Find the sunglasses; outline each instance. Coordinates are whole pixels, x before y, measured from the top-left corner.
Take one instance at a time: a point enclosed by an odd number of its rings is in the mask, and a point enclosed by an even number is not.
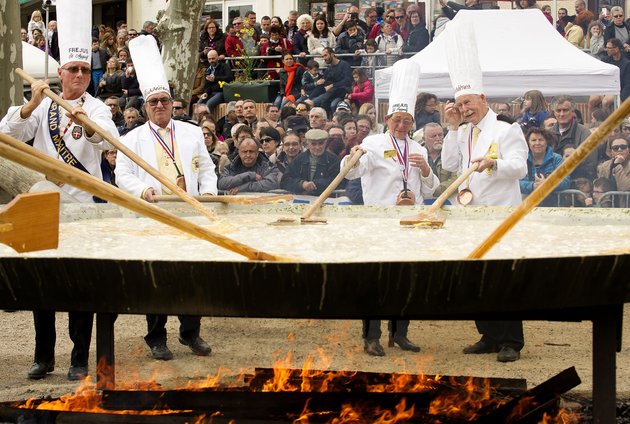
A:
[[[297,107],[296,112],[304,112],[308,110],[305,108],[298,108]]]
[[[613,15],[613,17],[618,18],[625,16],[622,14],[619,15]]]
[[[91,74],[91,70],[90,67],[84,66],[70,66],[68,67],[62,67],[63,70],[67,71],[72,74],[78,74],[76,73],[81,72],[84,74]]]
[[[211,132],[209,132],[203,131],[203,135],[204,137],[208,137],[211,136]]]
[[[613,145],[615,146],[611,146],[611,150],[616,151],[620,151],[628,149],[628,145]]]
[[[171,99],[166,97],[162,97],[164,98],[154,99],[156,98],[148,100],[147,103],[148,104],[153,107],[155,107],[158,103],[158,102],[165,106],[169,104],[171,101]]]
[[[182,106],[173,106],[173,109],[178,110],[184,109],[184,107]]]
[[[265,137],[260,140],[261,143],[265,143],[275,141],[273,138],[269,137]]]
[[[396,21],[397,20],[402,19],[405,17],[403,16],[395,16]]]

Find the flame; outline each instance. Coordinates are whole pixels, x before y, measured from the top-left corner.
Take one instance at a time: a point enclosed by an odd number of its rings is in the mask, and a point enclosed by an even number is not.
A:
[[[543,418],[540,422],[540,424],[574,424],[582,422],[583,417],[578,414],[571,412],[561,408],[556,416],[553,417],[548,415],[547,413],[544,413]]]
[[[491,406],[496,407],[503,403],[493,398],[492,393],[493,391],[488,379],[484,379],[481,385],[475,384],[474,380],[471,376],[464,385],[459,385],[454,381],[451,383],[458,389],[443,396],[438,396],[432,401],[429,407],[429,414],[457,418],[467,421],[472,421],[478,418],[481,410]]]

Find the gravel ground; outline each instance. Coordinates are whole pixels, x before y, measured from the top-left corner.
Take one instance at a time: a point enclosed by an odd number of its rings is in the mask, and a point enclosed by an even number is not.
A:
[[[166,362],[152,360],[142,337],[146,327],[144,316],[121,315],[116,323],[117,382],[157,381],[166,388],[182,386],[191,380],[201,381],[223,369],[222,374],[237,374],[242,371],[253,371],[253,367],[272,367],[277,360],[292,355],[288,365],[300,369],[309,355],[316,359],[312,368],[414,373],[515,378],[525,378],[531,387],[574,365],[583,382],[572,393],[588,398],[592,389],[591,322],[572,323],[525,321],[526,345],[518,362],[506,364],[497,363],[494,355],[463,355],[460,349],[478,338],[474,323],[466,321],[415,321],[411,323],[409,338],[421,345],[423,350],[419,354],[404,352],[397,348],[386,348],[387,356],[383,358],[370,357],[362,353],[361,326],[359,321],[289,320],[267,319],[203,318],[202,323],[202,336],[213,348],[212,356],[196,357],[176,340],[178,320],[170,317],[167,327],[170,337],[169,345],[175,356],[174,360]],[[37,381],[28,380],[25,375],[32,361],[34,338],[31,312],[0,312],[0,402],[45,396],[56,396],[73,391],[78,385],[66,380],[71,343],[67,335],[67,315],[62,313],[57,316],[58,333],[55,371],[45,379]],[[622,352],[617,355],[617,390],[619,399],[630,399],[630,341],[625,337]],[[630,328],[630,309],[626,308],[624,326],[626,333]],[[93,339],[91,354],[93,359],[95,348]],[[90,372],[95,371],[92,359]]]

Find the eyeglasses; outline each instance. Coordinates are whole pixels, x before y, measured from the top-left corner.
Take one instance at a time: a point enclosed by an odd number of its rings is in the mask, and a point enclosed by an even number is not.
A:
[[[167,97],[163,97],[158,99],[155,98],[151,99],[146,102],[148,104],[152,107],[155,107],[158,103],[158,102],[165,106],[169,104],[171,101],[171,99]]]
[[[133,33],[129,32],[128,35],[130,37],[135,37],[139,35],[137,33]]]
[[[389,15],[388,14],[387,19],[392,20],[390,19],[394,19],[394,16],[393,15]]]
[[[85,66],[70,66],[68,67],[62,67],[63,70],[67,71],[72,74],[78,74],[76,73],[81,72],[84,74],[91,74],[91,70],[89,67]]]
[[[203,136],[206,137],[210,137],[212,133],[210,132],[203,131]]]
[[[614,18],[620,18],[621,16],[621,19],[624,15],[622,14],[618,14],[620,15],[613,15]]]
[[[275,141],[273,138],[269,137],[265,137],[260,140],[261,143],[265,143]]]
[[[182,106],[173,106],[173,109],[178,110],[184,109],[184,107]]]
[[[244,23],[242,22],[234,22],[233,25],[234,26],[242,25]]]
[[[308,110],[305,108],[298,108],[297,107],[296,112],[304,112]]]
[[[395,16],[395,18],[396,20],[401,19],[405,18],[403,17],[405,16]]]
[[[298,147],[299,145],[299,143],[295,142],[286,142],[282,144],[284,145],[282,146],[289,148],[294,147]]]
[[[616,151],[620,151],[628,149],[628,145],[613,145],[615,146],[611,146],[611,150]]]
[[[623,126],[621,127],[622,131],[630,131],[630,126]]]

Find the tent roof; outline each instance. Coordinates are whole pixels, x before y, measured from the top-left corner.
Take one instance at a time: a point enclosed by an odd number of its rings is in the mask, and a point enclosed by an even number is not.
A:
[[[58,82],[58,71],[59,63],[40,49],[26,42],[22,42],[22,66],[25,72],[26,72],[35,79],[45,79],[45,60],[48,59],[48,78],[50,83],[54,83]]]
[[[474,28],[482,71],[484,92],[489,97],[521,96],[526,90],[539,89],[545,96],[607,94],[618,95],[620,90],[619,70],[616,66],[604,63],[570,44],[549,23],[539,9],[523,10],[460,10],[454,19],[470,20]],[[445,30],[424,49],[410,58],[420,64],[420,91],[431,92],[442,98],[453,98],[453,91],[449,77],[446,55],[446,38],[451,27],[447,25]],[[388,99],[392,67],[375,71],[375,96],[379,99]]]

